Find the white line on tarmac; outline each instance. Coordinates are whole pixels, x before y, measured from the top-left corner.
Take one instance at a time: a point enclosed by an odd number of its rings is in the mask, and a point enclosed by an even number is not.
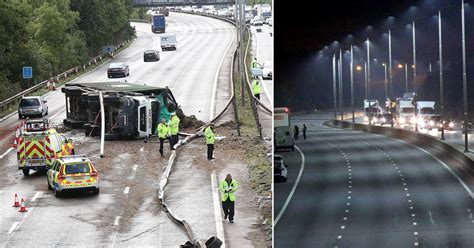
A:
[[[121,217],[122,216],[116,216],[114,223],[114,226],[118,226],[119,225],[119,221]]]
[[[13,150],[13,149],[11,146],[6,152],[1,155],[0,154],[0,159],[3,159],[9,152]]]
[[[14,222],[8,231],[8,234],[14,233],[13,232],[19,224],[21,222],[17,221],[15,222]]]
[[[128,194],[130,189],[128,186],[127,186],[124,191],[124,194]]]
[[[474,194],[464,181],[445,163],[436,157],[426,150],[422,148],[415,146],[406,142],[402,140],[394,139],[400,142],[408,145],[414,147],[430,156],[441,164],[442,164],[444,168],[450,172],[460,183],[468,193],[471,198],[474,199]]]
[[[121,216],[116,216],[114,223],[114,226],[116,226],[116,230],[115,230],[111,246],[109,247],[113,248],[115,244],[117,235],[118,233],[119,223],[119,219],[120,221]]]
[[[294,193],[298,185],[304,170],[305,162],[305,157],[303,153],[299,147],[295,145],[295,147],[299,152],[301,156],[302,159],[300,167],[300,170],[295,183],[291,191],[282,208],[275,219],[274,225],[274,229],[278,223],[279,220],[283,214],[289,204]]]
[[[56,113],[52,116],[51,115],[48,119],[50,120],[53,119],[59,115],[66,112],[64,111],[66,110],[62,110],[62,109]]]
[[[214,116],[215,106],[215,102],[217,87],[217,83],[220,69],[222,65],[223,61],[227,54],[229,50],[233,43],[235,35],[234,29],[232,27],[232,36],[231,41],[230,41],[226,50],[219,63],[219,65],[216,71],[212,93],[211,97],[210,116],[209,120],[212,120]]]
[[[42,194],[43,196],[43,191],[40,191],[36,192],[34,196],[31,200],[31,202],[37,201],[36,200],[37,198],[41,198]]]
[[[133,171],[136,171],[138,167],[138,165],[136,163],[133,168]]]
[[[211,175],[211,185],[213,197],[213,201],[215,218],[217,236],[222,242],[222,247],[225,248],[225,236],[224,232],[223,223],[221,212],[219,197],[217,186],[218,186],[217,179],[215,172],[214,171]]]

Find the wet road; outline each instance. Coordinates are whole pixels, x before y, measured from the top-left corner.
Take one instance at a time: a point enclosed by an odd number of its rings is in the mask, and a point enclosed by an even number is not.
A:
[[[304,122],[308,127],[308,139],[295,141],[302,152],[281,153],[289,167],[289,182],[275,184],[275,217],[283,209],[285,200],[292,196],[275,228],[275,247],[474,247],[474,221],[473,216],[474,202],[468,191],[446,167],[443,163],[453,165],[454,161],[443,162],[432,157],[429,153],[397,140],[378,135],[326,127],[320,123],[333,117],[330,115],[295,116],[292,121],[301,126]],[[291,196],[291,190],[297,180],[303,155],[305,159],[303,172],[295,191]],[[474,188],[474,181],[464,182],[471,193]]]
[[[160,209],[157,197],[159,178],[167,162],[157,156],[157,143],[145,144],[141,141],[108,142],[106,146],[106,158],[99,159],[99,140],[83,137],[80,130],[68,134],[76,144],[76,152],[86,154],[95,164],[101,176],[101,192],[97,197],[86,194],[72,195],[57,199],[47,188],[45,175],[41,173],[36,173],[26,179],[17,168],[15,151],[4,154],[10,146],[19,117],[15,115],[0,123],[0,169],[4,172],[0,176],[1,221],[0,238],[0,246],[12,247],[53,246],[80,246],[84,245],[113,247],[130,246],[145,246],[176,247],[187,240],[186,234]],[[177,33],[178,50],[162,52],[160,62],[143,63],[143,50],[154,48],[159,49],[159,34],[152,34],[149,24],[133,23],[137,31],[137,38],[129,48],[115,58],[112,62],[127,62],[130,66],[130,77],[123,78],[129,82],[163,87],[169,86],[186,114],[195,116],[199,119],[207,121],[217,110],[213,107],[227,101],[224,94],[216,94],[215,89],[227,88],[216,85],[219,69],[223,59],[234,39],[234,27],[226,22],[206,17],[175,13],[169,15],[167,33]],[[49,109],[48,118],[55,124],[60,124],[65,116],[64,103],[64,95],[58,90],[47,94]],[[109,62],[95,70],[77,79],[76,82],[99,82],[121,79],[108,79],[106,73]],[[15,193],[26,199],[29,213],[18,213],[18,209],[11,207]]]

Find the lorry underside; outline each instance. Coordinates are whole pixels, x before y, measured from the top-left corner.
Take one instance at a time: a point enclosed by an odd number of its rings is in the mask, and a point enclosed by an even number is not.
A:
[[[99,91],[102,91],[103,97],[105,117],[105,139],[109,140],[141,138],[153,135],[159,122],[163,118],[168,121],[172,112],[176,111],[178,106],[171,92],[168,88],[160,88],[130,84],[122,82],[107,82],[105,83],[95,83],[67,84],[62,90],[66,97],[66,107],[67,119],[64,120],[64,124],[76,128],[83,128],[86,135],[91,136],[100,136],[101,124],[101,117]]]

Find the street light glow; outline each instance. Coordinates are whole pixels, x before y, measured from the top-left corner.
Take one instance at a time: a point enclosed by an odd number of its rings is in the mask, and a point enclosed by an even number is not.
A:
[[[398,66],[396,66],[400,69],[403,69],[403,65],[402,64],[398,64]]]
[[[359,65],[357,65],[356,68],[357,71],[361,71],[362,69],[363,68]]]

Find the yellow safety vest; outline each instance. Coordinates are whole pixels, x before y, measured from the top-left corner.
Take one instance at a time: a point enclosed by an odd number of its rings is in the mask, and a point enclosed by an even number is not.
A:
[[[169,130],[172,136],[173,135],[177,135],[179,131],[179,127],[180,119],[175,115],[173,115],[169,123]]]
[[[207,144],[214,144],[215,142],[215,135],[210,126],[208,126],[205,130],[206,145]]]
[[[256,94],[260,94],[261,92],[261,88],[259,82],[258,84],[258,80],[254,80],[252,84],[252,90],[254,95]]]
[[[169,133],[169,129],[167,125],[162,123],[160,123],[157,127],[158,137],[161,138],[165,138],[167,137]]]
[[[230,199],[230,201],[235,201],[235,194],[234,194],[237,190],[238,185],[237,184],[237,183],[233,178],[229,187],[228,183],[225,179],[223,180],[222,180],[220,184],[220,188],[222,195],[222,201],[226,201],[229,197]]]

